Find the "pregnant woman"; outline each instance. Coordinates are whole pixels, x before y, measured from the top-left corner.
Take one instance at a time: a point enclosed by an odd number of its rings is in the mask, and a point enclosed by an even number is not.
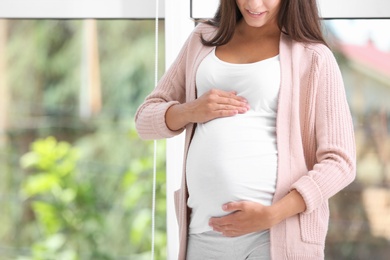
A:
[[[139,108],[136,115],[136,125],[140,136],[145,139],[169,138],[186,130],[185,150],[182,187],[175,194],[180,241],[179,259],[195,260],[218,259],[228,260],[251,259],[297,259],[301,260],[324,259],[324,247],[329,217],[328,199],[353,181],[355,174],[355,149],[353,127],[339,68],[321,33],[316,0],[221,0],[219,8],[214,18],[199,24],[190,36],[173,64],[162,78],[156,88]]]

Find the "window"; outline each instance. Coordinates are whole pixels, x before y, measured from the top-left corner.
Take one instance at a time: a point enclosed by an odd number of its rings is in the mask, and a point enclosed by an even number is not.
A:
[[[337,19],[325,21],[326,31],[328,31],[328,40],[337,59],[344,78],[347,96],[354,122],[357,150],[357,179],[343,191],[331,199],[331,211],[330,228],[327,240],[326,255],[328,259],[385,259],[389,252],[390,241],[389,218],[390,208],[389,204],[390,192],[390,107],[389,101],[390,97],[390,38],[385,32],[390,24],[390,20],[383,19],[371,20],[354,19],[344,20]]]
[[[154,86],[155,21],[148,19],[89,19],[76,19],[70,19],[0,19],[0,105],[0,223],[0,258],[17,259],[139,259],[150,256],[153,147],[152,143],[139,140],[133,125],[135,110]],[[157,193],[156,259],[166,259],[165,180],[165,157],[164,152],[165,142],[159,142]],[[160,74],[164,71],[164,21],[160,21]]]

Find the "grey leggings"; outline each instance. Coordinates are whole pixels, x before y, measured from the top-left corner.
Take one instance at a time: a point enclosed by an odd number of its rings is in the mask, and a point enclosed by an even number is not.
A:
[[[231,238],[223,236],[219,233],[212,231],[199,234],[190,234],[188,237],[187,256],[186,260],[243,260],[247,259],[256,260],[270,260],[270,243],[269,230],[258,233],[253,233],[238,237]]]

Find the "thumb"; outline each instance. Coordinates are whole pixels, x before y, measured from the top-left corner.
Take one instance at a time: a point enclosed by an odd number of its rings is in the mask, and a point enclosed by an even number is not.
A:
[[[222,208],[224,211],[229,212],[239,211],[243,210],[244,203],[242,202],[229,202],[231,203],[227,203],[222,206]]]

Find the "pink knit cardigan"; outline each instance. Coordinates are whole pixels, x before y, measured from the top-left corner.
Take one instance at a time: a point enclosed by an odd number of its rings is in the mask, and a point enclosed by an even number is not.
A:
[[[328,199],[355,179],[355,146],[353,126],[340,71],[331,51],[323,44],[297,43],[285,34],[281,34],[280,45],[281,77],[281,86],[279,95],[277,121],[278,170],[276,190],[273,201],[276,202],[286,195],[290,190],[295,189],[302,195],[306,204],[306,211],[285,220],[271,228],[271,255],[274,260],[292,259],[301,260],[324,259],[324,247],[329,218]],[[201,44],[200,35],[207,39],[215,33],[215,28],[201,23],[195,29],[186,42],[176,60],[162,78],[156,88],[139,108],[136,115],[136,126],[141,139],[156,139],[167,138],[177,135],[183,131],[172,131],[166,127],[165,114],[169,106],[194,100],[196,96],[195,76],[199,64],[212,49]],[[183,169],[182,187],[175,194],[176,210],[179,226],[180,249],[178,259],[182,260],[186,257],[187,234],[190,209],[186,205],[188,194],[185,176]],[[184,164],[195,125],[190,123],[186,128]]]

